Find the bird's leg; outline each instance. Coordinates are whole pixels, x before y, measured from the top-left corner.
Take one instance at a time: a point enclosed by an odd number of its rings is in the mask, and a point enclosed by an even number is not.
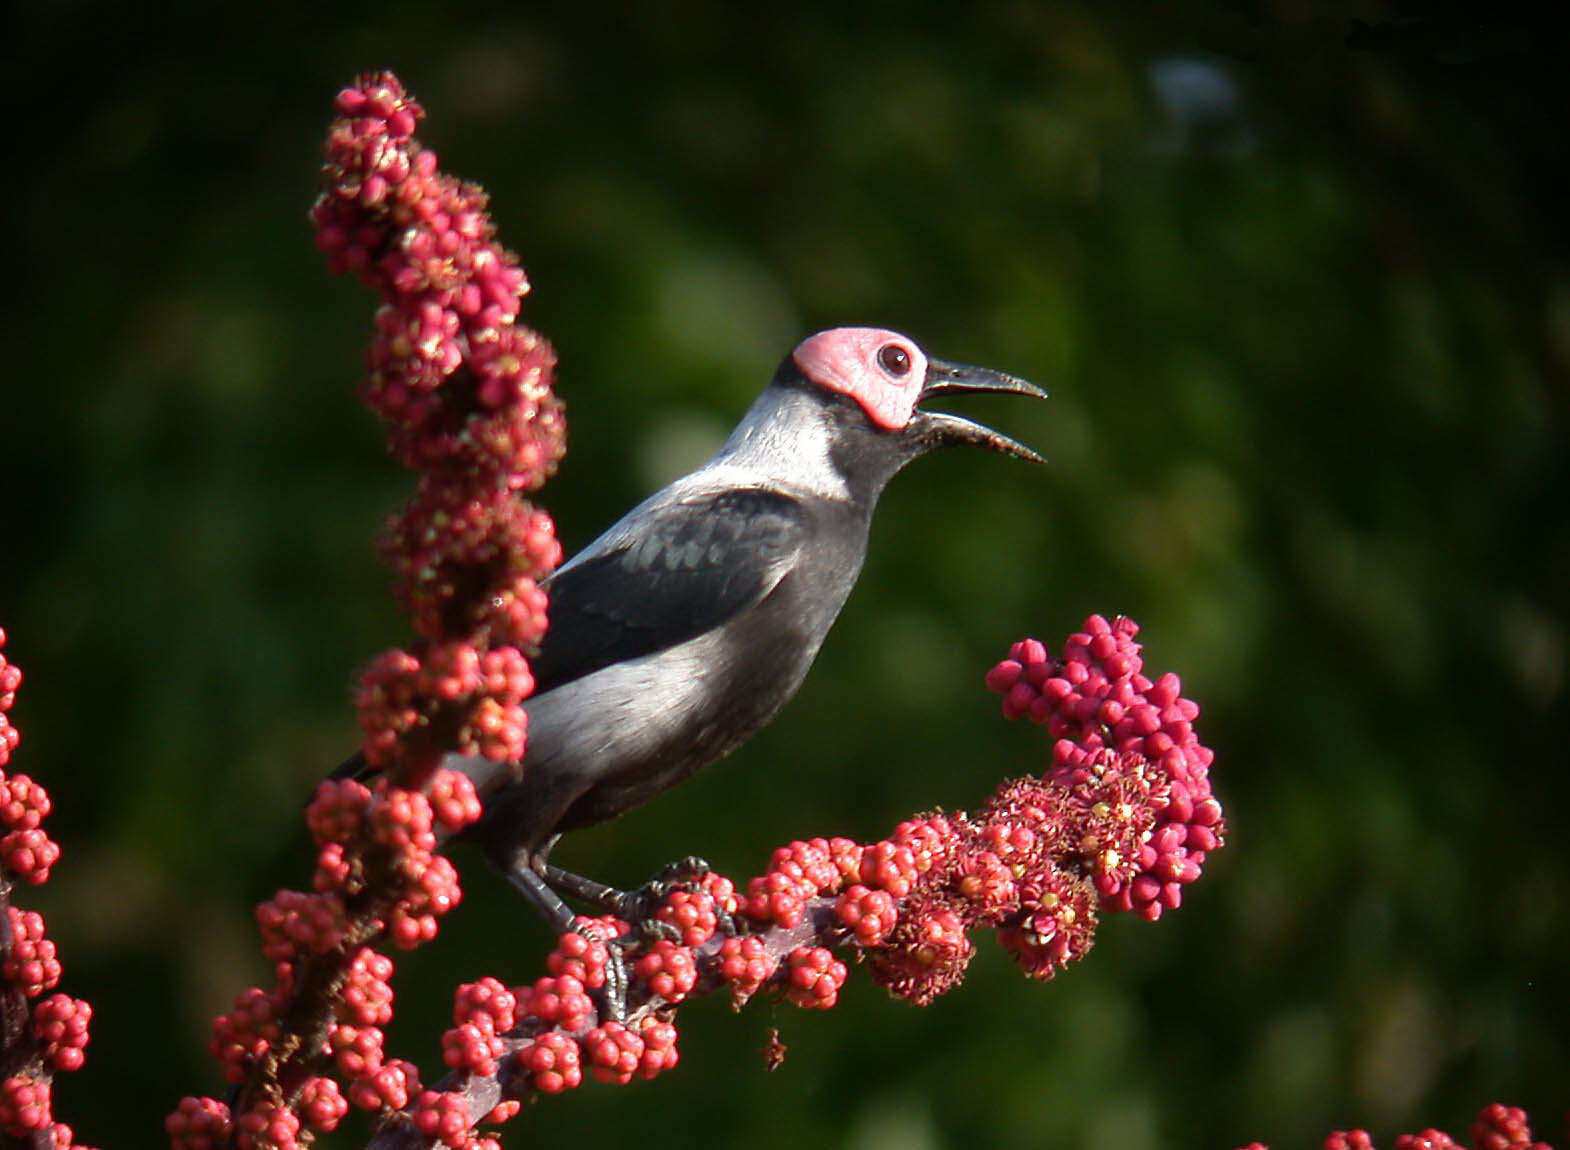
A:
[[[692,855],[664,866],[645,884],[627,892],[550,864],[545,860],[556,841],[555,837],[538,850],[516,852],[506,869],[508,878],[559,935],[573,930],[607,946],[606,984],[594,992],[603,1017],[615,1021],[624,1021],[629,980],[626,957],[634,947],[661,939],[678,940],[681,934],[673,925],[655,919],[655,913],[672,890],[692,890],[712,869],[704,859]],[[621,938],[600,938],[594,926],[579,926],[563,895],[577,899],[633,925],[633,933]],[[720,928],[727,935],[735,934],[735,925],[726,910],[715,907]]]
[[[522,855],[504,870],[508,880],[538,912],[557,935],[574,930],[574,913],[540,872],[545,866],[542,859],[537,870],[533,856]]]
[[[581,900],[606,913],[619,915],[625,894],[618,889],[542,861],[540,871],[543,878],[553,888],[569,896]]]
[[[706,861],[696,856],[689,856],[661,868],[649,881],[631,891],[623,891],[542,862],[541,873],[550,886],[593,905],[603,911],[636,925],[649,922],[668,894],[677,889],[691,889],[694,882],[710,873],[712,869]]]
[[[645,942],[651,943],[660,939],[679,941],[680,933],[675,927],[653,917],[672,890],[696,890],[700,881],[712,872],[710,864],[699,856],[688,856],[664,866],[642,886],[629,891],[623,891],[547,864],[542,868],[545,879],[553,887],[630,923]],[[714,909],[719,929],[728,937],[737,933],[733,918],[724,908],[716,905]]]
[[[575,914],[553,887],[552,873],[566,876],[582,887],[600,887],[605,891],[617,892],[549,865],[545,860],[557,838],[552,838],[538,851],[518,851],[504,871],[510,882],[542,916],[558,936],[572,931],[606,945],[608,955],[603,986],[594,991],[602,1015],[606,1020],[620,1022],[625,1021],[628,975],[625,959],[626,942],[617,938],[600,938],[600,931],[593,926],[581,926],[575,922]],[[562,884],[567,894],[586,898],[568,884]]]

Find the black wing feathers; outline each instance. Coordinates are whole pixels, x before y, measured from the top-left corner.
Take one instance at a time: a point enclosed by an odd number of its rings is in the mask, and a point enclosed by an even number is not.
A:
[[[780,493],[755,488],[695,494],[649,510],[636,529],[609,549],[558,572],[549,582],[549,627],[540,651],[530,662],[538,694],[612,664],[672,647],[714,628],[767,595],[791,565],[807,534],[806,513],[799,501]]]

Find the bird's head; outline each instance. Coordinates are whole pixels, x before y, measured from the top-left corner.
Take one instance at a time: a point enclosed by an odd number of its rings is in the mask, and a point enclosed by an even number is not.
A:
[[[1040,463],[1042,458],[1029,448],[979,423],[947,413],[923,411],[918,405],[929,397],[952,393],[1001,392],[1046,398],[1047,393],[1029,382],[989,369],[944,362],[926,355],[913,339],[890,330],[871,328],[837,328],[814,334],[796,347],[789,362],[806,384],[848,397],[856,403],[876,430],[897,435],[918,452],[949,445],[972,444]]]

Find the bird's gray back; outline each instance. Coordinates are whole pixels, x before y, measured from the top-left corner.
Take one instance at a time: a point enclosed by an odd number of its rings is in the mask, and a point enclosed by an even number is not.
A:
[[[704,494],[693,491],[655,505],[655,520],[707,499],[717,523],[663,532],[664,545],[651,542],[650,531],[604,536],[607,545],[562,574],[594,583],[594,593],[572,591],[572,577],[556,587],[542,667],[546,689],[527,702],[529,725],[521,780],[490,802],[478,837],[534,849],[555,833],[598,822],[638,805],[734,749],[770,720],[799,687],[860,572],[869,515],[847,501],[743,490]],[[551,642],[573,645],[567,654],[552,656]],[[579,671],[561,678],[562,666]]]

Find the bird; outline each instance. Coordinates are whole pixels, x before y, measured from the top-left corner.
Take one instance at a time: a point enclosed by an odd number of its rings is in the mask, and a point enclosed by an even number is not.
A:
[[[795,347],[712,459],[645,499],[546,579],[549,626],[530,664],[536,690],[526,702],[528,732],[521,769],[485,798],[484,814],[466,834],[559,929],[573,922],[559,891],[602,903],[631,897],[548,864],[548,854],[561,834],[608,820],[655,797],[736,749],[773,719],[802,683],[863,568],[874,509],[888,481],[908,463],[939,448],[971,444],[1039,464],[1041,456],[1007,436],[958,415],[922,410],[922,401],[949,393],[994,392],[1046,398],[1045,390],[1009,374],[930,358],[912,338],[883,328],[843,327],[815,333]],[[495,779],[494,764],[452,753],[443,763],[476,779]]]

